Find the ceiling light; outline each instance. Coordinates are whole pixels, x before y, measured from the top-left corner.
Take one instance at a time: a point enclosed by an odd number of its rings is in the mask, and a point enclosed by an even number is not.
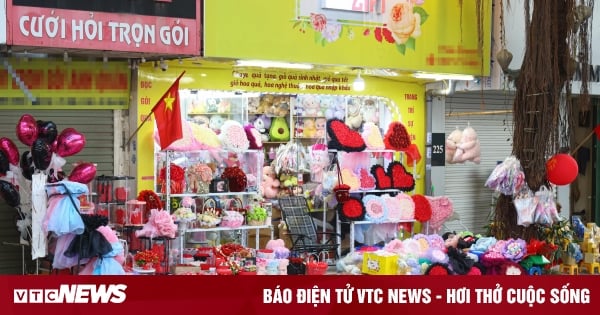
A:
[[[261,60],[238,60],[236,64],[237,66],[246,67],[274,68],[298,69],[307,70],[313,68],[313,65],[309,64],[293,63],[281,62]]]
[[[352,84],[353,88],[353,90],[358,91],[364,91],[365,87],[365,82],[361,75],[360,70],[359,72]]]
[[[65,63],[69,62],[69,56],[67,51],[65,51],[63,55],[63,60]]]
[[[413,77],[420,79],[425,79],[438,80],[436,81],[443,80],[462,80],[469,81],[474,80],[474,76],[470,75],[453,74],[431,73],[426,73],[418,72],[413,74]]]
[[[143,56],[145,55],[142,55],[140,61],[141,63],[145,63],[146,61],[145,57]]]

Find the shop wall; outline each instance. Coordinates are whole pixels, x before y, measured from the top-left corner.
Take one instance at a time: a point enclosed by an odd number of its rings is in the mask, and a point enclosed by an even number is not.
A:
[[[348,65],[353,66],[481,75],[489,75],[489,56],[491,24],[491,1],[432,0],[422,1],[406,0],[316,1],[309,0],[287,1],[257,0],[253,1],[220,0],[204,2],[204,57],[277,60],[333,65]],[[482,29],[481,37],[477,36],[480,24]],[[482,7],[479,16],[477,6],[478,2]],[[479,44],[482,48],[482,54],[477,53]],[[393,22],[394,13],[399,21]],[[399,11],[407,14],[398,16]]]
[[[400,82],[381,78],[365,77],[366,89],[360,93],[352,91],[351,84],[354,78],[346,75],[335,75],[331,73],[288,71],[276,71],[260,69],[253,70],[209,69],[172,62],[165,72],[150,65],[141,65],[138,75],[138,115],[137,120],[139,125],[155,104],[182,71],[187,71],[180,82],[180,89],[197,89],[210,90],[267,92],[297,94],[325,94],[379,96],[391,100],[393,118],[403,122],[411,135],[413,143],[418,144],[420,152],[424,155],[425,139],[425,91],[422,85]],[[155,148],[153,139],[154,121],[150,120],[140,128],[136,138],[137,155],[136,160],[138,191],[145,189],[153,189],[154,177],[153,155]],[[424,193],[424,158],[417,166],[416,192]]]

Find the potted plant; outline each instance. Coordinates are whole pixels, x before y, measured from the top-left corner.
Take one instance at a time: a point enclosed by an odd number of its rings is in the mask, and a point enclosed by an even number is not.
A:
[[[256,226],[261,225],[265,225],[267,220],[268,214],[265,208],[264,208],[259,205],[255,205],[247,212],[246,216],[247,224],[250,225],[254,225]]]

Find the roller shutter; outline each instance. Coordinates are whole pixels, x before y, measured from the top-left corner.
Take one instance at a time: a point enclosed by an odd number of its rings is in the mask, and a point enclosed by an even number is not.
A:
[[[114,122],[112,110],[29,110],[25,111],[13,110],[0,110],[0,137],[9,137],[18,147],[20,153],[30,150],[16,138],[16,125],[20,117],[24,114],[30,114],[38,120],[53,121],[57,126],[59,132],[66,128],[74,128],[86,136],[86,147],[76,155],[66,158],[67,162],[63,168],[67,175],[71,172],[73,162],[81,161],[97,163],[97,174],[103,174],[112,175],[114,171]],[[18,243],[19,239],[15,224],[16,211],[0,200],[0,274],[21,274],[21,247],[2,245],[2,242]],[[26,247],[26,263],[33,265],[29,255],[30,249]]]
[[[445,110],[446,114],[445,127],[446,136],[457,128],[463,129],[470,125],[477,132],[481,147],[481,161],[479,165],[469,162],[462,164],[446,164],[445,171],[445,194],[453,200],[454,209],[460,217],[460,221],[451,221],[446,224],[447,230],[461,231],[467,228],[475,233],[483,233],[488,222],[492,204],[492,191],[484,186],[485,182],[499,161],[503,161],[512,152],[512,108],[514,93],[505,91],[485,91],[482,96],[480,91],[459,93],[446,97]],[[488,114],[496,110],[497,114]]]

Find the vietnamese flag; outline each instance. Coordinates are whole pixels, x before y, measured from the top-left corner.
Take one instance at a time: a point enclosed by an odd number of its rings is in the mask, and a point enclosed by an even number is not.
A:
[[[155,118],[159,136],[161,150],[166,148],[175,141],[183,138],[182,123],[179,96],[179,81],[185,72],[183,72],[175,81],[156,104],[152,110]]]

